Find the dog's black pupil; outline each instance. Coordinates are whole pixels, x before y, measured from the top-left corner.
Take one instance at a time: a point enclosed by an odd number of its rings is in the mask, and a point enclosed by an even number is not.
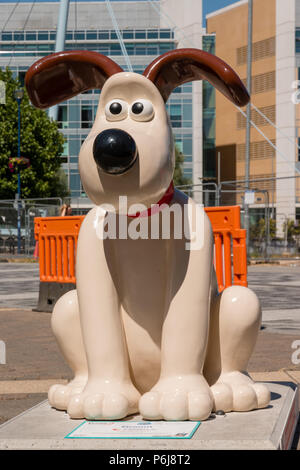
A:
[[[144,107],[142,103],[138,102],[137,102],[132,105],[132,112],[135,114],[139,114],[143,111]]]
[[[111,104],[109,109],[111,113],[115,115],[118,114],[122,111],[122,105],[120,103],[116,102],[115,102]]]

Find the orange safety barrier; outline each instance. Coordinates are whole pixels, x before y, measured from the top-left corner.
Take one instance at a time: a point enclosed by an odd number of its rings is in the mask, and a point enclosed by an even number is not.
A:
[[[246,238],[246,230],[240,228],[240,206],[225,206],[223,207],[207,207],[205,210],[210,220],[213,229],[215,249],[214,250],[214,261],[218,283],[219,291],[232,285],[239,285],[247,287],[247,261]]]
[[[39,246],[40,282],[76,283],[75,270],[75,262],[78,234],[84,216],[69,216],[65,217],[51,217],[35,218],[35,237]],[[230,206],[228,207],[207,207],[205,210],[212,224],[215,244],[214,259],[219,289],[221,291],[232,284],[236,285],[247,286],[246,230],[240,228],[240,206]]]
[[[35,218],[35,238],[38,243],[39,250],[40,282],[76,283],[75,270],[75,263],[77,242],[80,226],[85,216],[66,216],[64,217],[41,217]]]

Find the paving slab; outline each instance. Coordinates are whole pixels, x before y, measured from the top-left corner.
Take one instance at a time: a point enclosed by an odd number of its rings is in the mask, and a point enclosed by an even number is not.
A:
[[[65,412],[60,412],[51,408],[47,401],[43,402],[0,426],[0,449],[85,449],[128,450],[141,449],[146,450],[219,449],[287,449],[291,446],[298,416],[298,388],[293,382],[265,382],[271,392],[272,399],[268,408],[245,413],[230,412],[224,416],[218,416],[212,415],[211,419],[201,423],[194,436],[190,439],[66,439],[64,438],[84,420],[71,420]],[[135,415],[127,420],[141,420],[141,416]]]
[[[0,307],[10,307],[33,308],[37,305],[39,288],[39,263],[0,263],[0,276],[1,280],[0,287]]]
[[[280,382],[291,381],[297,384],[298,382],[300,385],[300,376],[296,374],[294,377],[290,374],[294,371],[286,370],[278,370],[278,371],[256,372],[250,372],[249,374],[252,379],[257,382]],[[299,380],[296,379],[298,378]]]
[[[274,310],[270,310],[266,309],[262,311],[262,324],[264,328],[267,328],[268,332],[280,333],[287,334],[297,334],[300,338],[300,308],[295,309],[287,308],[289,309]]]
[[[67,383],[67,380],[57,379],[48,379],[44,380],[18,380],[4,381],[0,381],[0,395],[11,394],[24,394],[28,393],[32,394],[37,393],[48,393],[49,388],[53,385],[58,383],[65,384]]]
[[[289,375],[292,379],[293,381],[299,383],[300,385],[300,371],[298,370],[299,371],[293,370],[289,370],[285,371],[287,375]]]

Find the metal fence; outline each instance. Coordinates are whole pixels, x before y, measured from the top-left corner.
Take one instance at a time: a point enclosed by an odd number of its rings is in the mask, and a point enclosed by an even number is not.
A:
[[[21,236],[20,255],[31,257],[34,255],[35,246],[34,231],[34,218],[39,217],[54,216],[59,215],[59,211],[62,204],[61,198],[50,198],[46,199],[24,199],[20,201],[21,231]],[[17,223],[18,215],[17,200],[0,200],[0,256],[7,255],[13,256],[17,255],[18,237]]]
[[[179,186],[178,188],[198,202],[203,203],[205,207],[239,205],[241,209],[241,224],[245,229],[245,208],[247,203],[249,216],[248,258],[267,260],[279,258],[295,258],[300,257],[300,226],[297,221],[289,221],[285,215],[277,213],[274,201],[274,181],[270,183],[266,181],[253,181],[250,186],[250,190],[246,189],[244,184],[240,182],[222,182],[218,185],[214,182],[203,183],[195,185]],[[59,198],[51,198],[47,199],[21,199],[21,256],[33,257],[35,248],[34,229],[34,217],[58,216],[63,203],[72,204],[72,215],[79,215],[88,213],[88,200],[81,198],[75,201],[67,200],[63,201]],[[17,244],[18,240],[17,227],[17,200],[0,200],[0,256],[17,256]],[[282,227],[278,227],[278,219],[285,221]]]
[[[263,179],[252,180],[249,189],[245,187],[245,183],[238,181],[222,182],[218,184],[211,182],[197,185],[183,186],[177,187],[182,191],[199,202],[202,202],[206,206],[226,206],[239,205],[241,208],[241,223],[243,228],[245,228],[245,209],[248,208],[249,220],[249,233],[247,242],[248,258],[267,261],[275,259],[290,258],[300,258],[300,222],[297,220],[288,220],[287,215],[276,212],[276,207],[274,199],[276,180],[275,178],[261,178]]]

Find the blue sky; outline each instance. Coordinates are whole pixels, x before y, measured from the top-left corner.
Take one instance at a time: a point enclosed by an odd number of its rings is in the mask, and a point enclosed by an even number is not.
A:
[[[210,13],[224,7],[237,2],[237,0],[202,0],[203,8],[203,24],[205,27],[205,18],[206,14]]]
[[[205,15],[216,10],[220,8],[222,8],[236,2],[238,0],[202,0],[203,4],[203,26],[205,26]],[[0,3],[13,3],[17,0],[0,0]],[[58,2],[61,0],[36,0],[36,2],[46,2],[53,1]],[[32,3],[33,0],[20,0],[21,3]],[[90,0],[77,0],[80,1],[92,1]],[[94,1],[106,1],[104,0],[91,0]],[[113,1],[125,1],[123,0],[110,0]],[[137,0],[126,0],[129,1],[135,1]],[[75,0],[70,0],[73,1],[77,1]],[[143,0],[139,0],[137,1],[142,1]]]

